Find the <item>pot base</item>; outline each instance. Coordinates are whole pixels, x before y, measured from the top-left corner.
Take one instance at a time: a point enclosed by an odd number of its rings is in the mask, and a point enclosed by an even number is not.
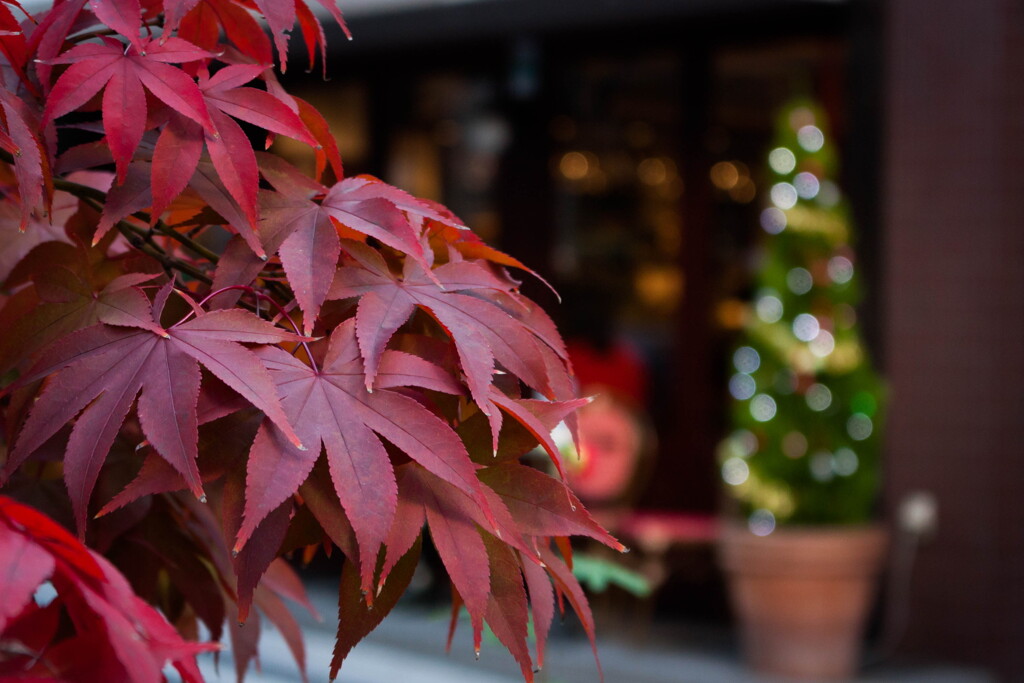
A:
[[[751,666],[760,672],[810,680],[840,680],[851,677],[857,668],[862,632],[886,545],[886,533],[880,527],[778,529],[766,537],[754,536],[747,529],[732,525],[724,527],[720,544],[720,560],[728,575],[734,608],[740,621],[744,652]]]

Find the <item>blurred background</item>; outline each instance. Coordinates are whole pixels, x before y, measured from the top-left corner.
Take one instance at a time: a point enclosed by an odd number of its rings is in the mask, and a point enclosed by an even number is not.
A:
[[[882,490],[874,512],[892,531],[891,559],[868,626],[868,642],[899,658],[972,667],[999,680],[1024,680],[1024,513],[1024,274],[1024,5],[1013,0],[443,0],[351,0],[341,3],[355,40],[329,34],[328,82],[293,65],[284,85],[327,115],[349,174],[370,173],[418,195],[443,202],[485,239],[537,270],[564,295],[560,304],[542,284],[526,276],[523,289],[552,312],[568,340],[584,387],[609,399],[596,419],[592,448],[612,453],[578,467],[581,495],[613,530],[630,539],[637,552],[621,561],[647,581],[646,598],[615,587],[594,597],[604,633],[676,623],[673,642],[699,651],[703,637],[731,643],[734,623],[714,548],[726,486],[719,444],[730,432],[731,379],[738,336],[749,318],[767,227],[761,213],[777,199],[769,159],[781,109],[795,98],[807,98],[826,117],[833,183],[845,196],[845,220],[855,227],[856,269],[864,295],[855,313],[859,334],[885,381],[888,406],[879,466]],[[276,150],[303,164],[303,150],[281,138]],[[720,678],[681,675],[657,680],[738,680],[731,668]]]

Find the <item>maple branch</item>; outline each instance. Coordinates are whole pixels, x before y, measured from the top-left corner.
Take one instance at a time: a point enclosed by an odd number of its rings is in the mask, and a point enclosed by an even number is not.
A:
[[[157,260],[167,268],[177,270],[211,286],[214,281],[201,270],[194,266],[169,255],[151,240],[147,232],[120,220],[117,225],[118,229],[128,240],[133,247]]]
[[[149,231],[141,229],[121,219],[114,225],[133,247],[152,257],[166,267],[177,270],[207,284],[212,284],[212,279],[201,270],[190,264],[167,254],[165,250],[153,240]],[[107,194],[101,190],[56,176],[53,180],[54,188],[67,192],[77,197],[98,212],[102,213],[104,205],[107,200]],[[218,259],[217,255],[174,230],[164,225],[160,233],[178,241],[201,256],[209,258],[215,264]],[[0,151],[0,158],[7,162],[6,153]]]
[[[212,280],[202,271],[192,265],[168,255],[152,238],[150,232],[141,229],[121,219],[115,225],[118,229],[135,247],[159,261],[166,266],[180,271],[208,284],[212,284]],[[102,212],[108,194],[99,189],[56,176],[53,180],[55,188],[69,193],[85,201],[96,210]],[[160,234],[174,240],[191,251],[214,264],[219,263],[220,255],[199,243],[191,237],[182,234],[159,219],[153,223],[153,229]],[[290,292],[279,283],[268,282],[266,288],[284,299],[290,299]],[[131,214],[146,222],[150,222],[151,215],[142,211]],[[13,158],[0,149],[0,159],[13,164]],[[149,249],[137,243],[140,238],[149,245]]]
[[[108,197],[106,193],[95,188],[59,177],[54,177],[53,182],[54,188],[62,190],[71,194],[81,199],[91,199],[104,205]],[[0,153],[0,159],[4,156]]]
[[[173,228],[169,226],[161,219],[157,219],[153,223],[154,229],[161,234],[171,238],[178,242],[198,255],[216,264],[220,259],[220,255],[191,238],[191,236],[182,234]],[[143,212],[136,212],[134,215],[147,222],[150,222],[151,218],[150,214]]]
[[[207,284],[212,284],[212,279],[201,270],[186,262],[169,255],[162,247],[153,240],[150,232],[137,227],[121,219],[114,225],[132,246],[158,261],[166,268],[177,270]],[[76,195],[81,200],[95,210],[102,212],[103,206],[102,201],[91,196],[81,195]],[[67,183],[74,185],[78,184],[55,177],[54,186],[64,190],[63,184]],[[96,193],[105,197],[105,193],[86,186],[79,186],[90,191],[89,195]]]
[[[214,263],[220,262],[218,254],[187,236],[179,233],[158,218],[154,223],[154,229],[161,234],[175,240],[198,255]],[[104,205],[107,200],[107,193],[92,187],[62,178],[56,177],[54,181],[54,187],[69,193],[81,199],[90,198]],[[141,211],[131,214],[148,223],[151,218],[150,214]]]

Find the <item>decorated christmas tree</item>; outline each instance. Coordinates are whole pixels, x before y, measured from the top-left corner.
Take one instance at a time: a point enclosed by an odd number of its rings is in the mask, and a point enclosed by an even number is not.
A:
[[[861,293],[852,226],[844,197],[835,181],[837,156],[822,109],[806,100],[784,106],[777,121],[775,138],[767,158],[771,180],[760,222],[764,232],[752,303],[744,329],[730,360],[729,391],[732,397],[732,430],[720,446],[722,476],[754,533],[765,536],[779,523],[817,524],[866,522],[871,518],[878,482],[882,386],[861,339],[856,308]]]

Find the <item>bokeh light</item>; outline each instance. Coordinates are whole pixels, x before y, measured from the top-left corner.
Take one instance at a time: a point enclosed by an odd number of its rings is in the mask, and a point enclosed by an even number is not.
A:
[[[844,447],[836,450],[833,465],[837,474],[841,476],[851,476],[856,472],[859,466],[859,460],[855,452],[848,448]]]
[[[794,207],[799,197],[796,190],[793,185],[787,182],[781,182],[772,186],[770,193],[771,200],[774,205],[780,209],[787,210]]]
[[[749,465],[741,458],[735,457],[731,457],[724,462],[721,469],[722,478],[728,484],[735,486],[740,485],[747,481],[749,474]]]
[[[812,315],[807,313],[803,313],[796,316],[792,324],[792,330],[794,335],[798,339],[805,342],[809,342],[817,336],[820,330],[820,325],[818,319]]]
[[[771,294],[767,294],[759,297],[755,304],[755,309],[758,316],[762,321],[769,324],[777,322],[781,319],[784,313],[783,303],[778,297]]]
[[[788,288],[795,294],[800,295],[808,293],[812,288],[814,283],[812,275],[807,269],[801,267],[797,267],[788,271],[786,278]]]
[[[854,272],[854,266],[852,261],[845,256],[839,255],[830,259],[828,263],[827,269],[830,279],[837,284],[846,284],[853,278]]]
[[[834,336],[829,332],[825,330],[821,330],[815,338],[809,344],[811,352],[816,356],[820,358],[826,357],[834,351],[836,345]]]
[[[781,175],[786,175],[792,172],[796,166],[796,158],[793,152],[787,148],[783,147],[779,147],[771,151],[768,158],[769,164],[773,171]]]
[[[740,180],[733,188],[729,190],[729,195],[732,200],[739,203],[749,203],[755,199],[757,195],[757,186],[749,176],[741,176]]]
[[[743,457],[749,457],[758,451],[758,439],[754,433],[745,429],[735,430],[732,436],[732,440],[736,443],[739,454]]]
[[[750,407],[750,412],[752,417],[759,422],[767,422],[774,418],[777,412],[777,406],[775,400],[770,396],[766,394],[759,394],[751,400]]]
[[[801,172],[796,175],[793,181],[793,184],[799,197],[803,199],[812,199],[817,196],[820,190],[820,184],[818,178],[813,174],[809,172]]]
[[[873,423],[870,417],[862,413],[854,413],[847,421],[847,431],[850,437],[857,441],[862,441],[870,437],[873,431]]]
[[[819,412],[826,410],[831,406],[833,400],[831,391],[826,385],[819,383],[815,383],[808,388],[805,395],[805,401],[810,409]]]
[[[637,168],[637,175],[643,184],[654,187],[666,183],[670,177],[674,177],[676,171],[674,162],[669,159],[661,157],[651,157],[645,159],[640,162]]]
[[[729,190],[735,187],[740,180],[741,176],[737,165],[732,162],[726,161],[722,161],[713,165],[710,171],[710,178],[715,187],[722,190]]]
[[[761,361],[760,356],[756,350],[749,346],[744,346],[737,349],[733,355],[733,363],[736,369],[742,373],[750,374],[756,371],[760,366]]]
[[[819,151],[824,146],[824,134],[817,126],[811,125],[807,125],[800,128],[797,132],[797,138],[798,142],[803,149],[812,153]]]
[[[565,153],[561,158],[559,164],[559,171],[567,180],[580,180],[586,177],[590,170],[590,165],[586,155],[577,151],[571,151]]]
[[[770,207],[763,210],[760,216],[760,225],[768,234],[780,234],[786,227],[787,223],[786,214],[780,209],[776,207]]]
[[[756,381],[749,375],[741,373],[737,373],[730,378],[729,385],[730,394],[737,400],[746,400],[751,398],[756,392]]]
[[[766,536],[772,533],[776,526],[776,520],[774,515],[771,511],[764,509],[758,509],[751,514],[748,520],[748,528],[754,535],[761,536]]]

